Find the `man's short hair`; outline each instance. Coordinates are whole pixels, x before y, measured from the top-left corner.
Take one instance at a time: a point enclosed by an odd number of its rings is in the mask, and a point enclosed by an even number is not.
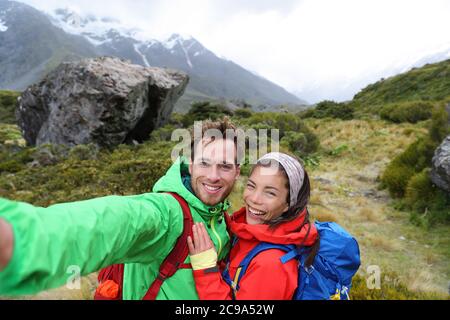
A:
[[[231,121],[227,116],[221,119],[214,121],[210,120],[206,120],[202,121],[201,132],[201,137],[197,137],[195,134],[195,124],[191,131],[191,161],[193,161],[195,157],[195,150],[198,144],[206,137],[206,138],[210,137],[211,139],[205,142],[205,146],[212,142],[218,137],[216,133],[220,133],[219,137],[223,139],[233,140],[236,148],[235,164],[237,164],[237,153],[238,143],[237,132],[237,128]]]

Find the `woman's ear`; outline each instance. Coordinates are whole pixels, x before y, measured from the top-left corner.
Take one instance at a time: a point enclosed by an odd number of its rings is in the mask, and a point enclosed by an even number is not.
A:
[[[289,210],[289,205],[290,204],[286,203],[285,208],[284,208],[282,213],[284,214],[285,213]]]

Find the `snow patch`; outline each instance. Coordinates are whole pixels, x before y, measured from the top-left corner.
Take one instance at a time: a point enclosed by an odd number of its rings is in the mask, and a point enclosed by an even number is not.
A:
[[[146,57],[139,49],[139,44],[137,43],[134,44],[134,49],[136,53],[138,53],[141,57],[143,61],[145,66],[148,67],[150,67],[150,65]]]
[[[98,46],[110,41],[111,40],[108,34],[111,30],[115,31],[119,36],[130,37],[134,34],[138,34],[139,30],[135,28],[130,28],[124,27],[122,23],[117,19],[105,17],[99,18],[92,15],[83,16],[69,9],[58,9],[49,14],[53,24],[68,33],[83,36],[94,45]]]
[[[188,52],[184,46],[182,44],[181,47],[183,51],[184,51],[187,63],[192,70],[193,66],[189,56]]]
[[[8,28],[5,23],[5,22],[0,19],[0,32],[5,32],[9,29]]]

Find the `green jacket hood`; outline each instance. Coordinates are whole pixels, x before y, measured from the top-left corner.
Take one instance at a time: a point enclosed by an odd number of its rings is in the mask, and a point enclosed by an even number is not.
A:
[[[214,206],[210,206],[206,205],[184,186],[182,179],[183,175],[189,175],[189,165],[187,159],[184,157],[179,157],[169,169],[164,176],[159,179],[155,184],[153,188],[153,192],[173,192],[177,193],[185,199],[191,207],[195,209],[203,218],[210,218],[214,216],[219,216],[230,207],[228,200],[226,200]]]

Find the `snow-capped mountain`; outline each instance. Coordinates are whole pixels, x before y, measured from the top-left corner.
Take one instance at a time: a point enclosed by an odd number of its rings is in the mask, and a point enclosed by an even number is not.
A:
[[[0,88],[9,89],[23,89],[40,78],[63,61],[73,60],[96,55],[96,50],[85,38],[67,33],[53,25],[43,13],[27,5],[13,1],[0,0]]]
[[[190,80],[187,90],[174,109],[178,111],[185,111],[194,100],[241,99],[255,106],[267,106],[283,104],[305,104],[300,99],[274,83],[250,72],[231,61],[220,58],[191,36],[175,34],[166,39],[153,39],[145,35],[141,30],[131,27],[113,18],[79,14],[73,10],[61,9],[46,14],[20,2],[0,0],[0,89],[22,90],[39,79],[63,61],[103,55],[116,56],[144,66],[165,67],[183,70],[189,74]]]

